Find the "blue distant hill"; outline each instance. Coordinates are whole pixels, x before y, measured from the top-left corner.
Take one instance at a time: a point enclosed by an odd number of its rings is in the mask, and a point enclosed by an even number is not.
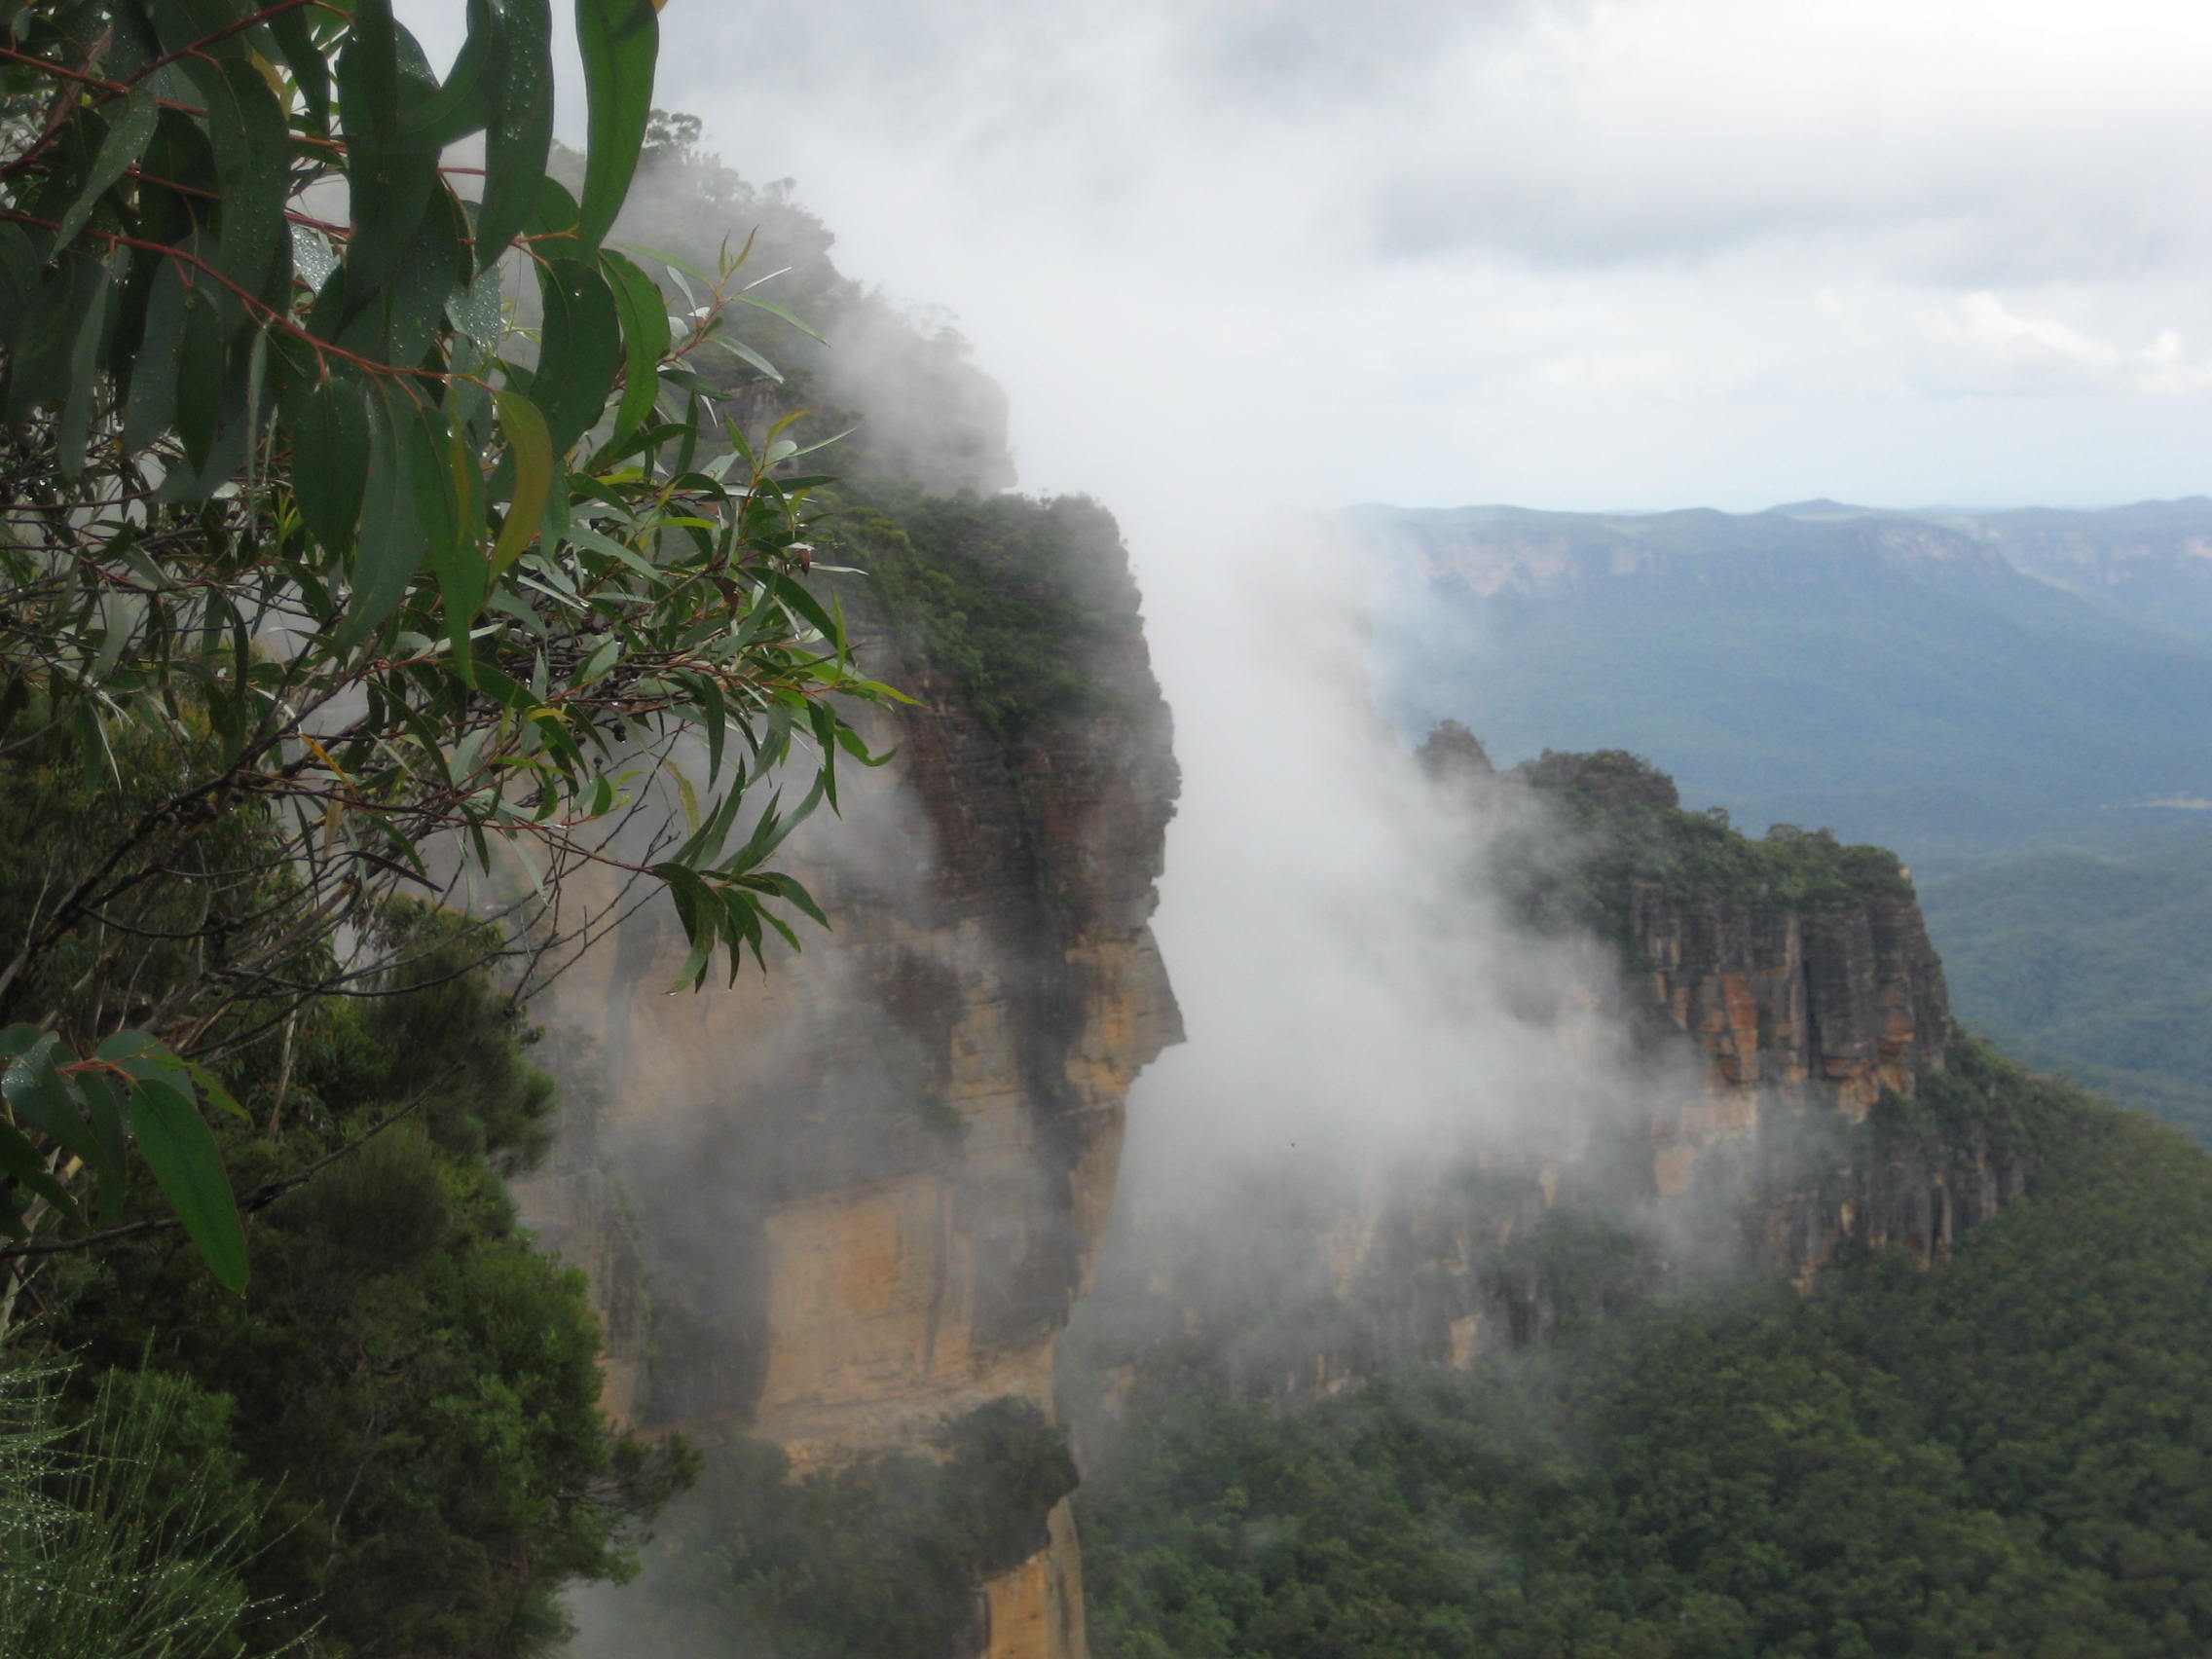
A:
[[[1442,717],[1462,719],[1506,762],[1551,748],[1625,747],[1644,754],[1680,779],[1685,798],[1723,805],[1753,828],[1790,821],[1894,846],[1919,868],[1959,868],[2009,850],[2070,846],[2108,851],[2204,832],[2208,817],[2190,805],[2212,797],[2212,498],[2094,512],[1896,513],[1817,500],[1744,516],[1698,510],[1643,515],[1553,514],[1507,507],[1354,510],[1348,518],[1374,562],[1375,667],[1385,712],[1412,738]]]
[[[1753,833],[1778,821],[1893,847],[1916,872],[1963,1017],[2212,1140],[2212,960],[2203,941],[2212,938],[2212,498],[2098,510],[1885,511],[1818,498],[1755,513],[1559,514],[1497,506],[1441,510],[1356,508],[1346,518],[1371,560],[1375,675],[1383,710],[1411,742],[1447,717],[1473,728],[1501,765],[1551,750],[1632,749],[1677,776],[1686,804],[1722,806]]]

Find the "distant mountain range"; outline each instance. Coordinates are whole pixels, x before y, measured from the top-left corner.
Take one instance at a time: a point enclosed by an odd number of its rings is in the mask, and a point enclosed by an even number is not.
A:
[[[1815,521],[1883,519],[1919,521],[1954,531],[1993,547],[2016,570],[2167,634],[2212,643],[2212,498],[2196,496],[2098,510],[2031,508],[1979,512],[1948,508],[1894,514],[1822,499],[1772,508],[1772,513]]]
[[[1677,775],[1685,804],[1724,806],[1753,833],[1780,821],[1895,848],[1916,871],[1960,1013],[1972,1023],[2212,1140],[2212,1050],[2203,1039],[2212,977],[2201,941],[2212,919],[2212,498],[2098,510],[1884,511],[1815,499],[1755,513],[1559,514],[1498,506],[1424,511],[1364,506],[1346,517],[1372,561],[1373,663],[1382,708],[1411,742],[1447,717],[1472,727],[1501,766],[1553,750],[1630,749]]]
[[[2076,845],[2109,851],[2203,831],[2212,812],[2212,498],[2096,511],[1892,512],[1813,500],[1742,516],[1702,509],[1647,515],[1559,514],[1514,508],[1354,509],[1348,519],[1374,561],[1375,665],[1384,710],[1412,737],[1442,717],[1467,722],[1505,763],[1548,748],[1627,747],[1677,773],[1686,798],[1723,804],[1754,828],[1787,821],[1894,846],[1919,866],[1960,868],[2005,850]]]

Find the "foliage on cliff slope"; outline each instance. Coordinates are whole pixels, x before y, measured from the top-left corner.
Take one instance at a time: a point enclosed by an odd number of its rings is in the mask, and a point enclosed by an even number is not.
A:
[[[1923,896],[1931,926],[1942,942],[1947,976],[1962,1015],[2040,1064],[2061,1068],[2113,1098],[2143,1108],[2212,1145],[2212,838],[2200,833],[2185,842],[2123,858],[2059,851],[1959,874],[1930,885]]]
[[[150,1227],[92,1249],[11,1263],[12,1355],[42,1350],[76,1364],[74,1394],[45,1408],[53,1430],[81,1439],[122,1410],[158,1462],[137,1499],[104,1497],[99,1528],[73,1502],[60,1523],[103,1551],[128,1548],[198,1481],[208,1511],[245,1529],[195,1594],[268,1648],[315,1627],[310,1653],[467,1655],[521,1649],[559,1627],[551,1597],[565,1582],[624,1573],[623,1531],[684,1473],[682,1455],[611,1436],[598,1411],[598,1336],[579,1277],[535,1252],[515,1224],[500,1179],[543,1147],[552,1087],[528,1061],[529,1029],[490,977],[478,931],[424,908],[387,907],[354,940],[387,966],[345,996],[269,1002],[242,994],[200,1033],[248,1115],[211,1125],[244,1211],[253,1289],[243,1298],[218,1287],[175,1230]],[[58,952],[21,985],[56,1022],[93,1023],[102,1007],[159,1007],[203,972],[193,931],[252,910],[287,879],[251,812],[215,823],[190,846],[197,885],[160,888],[127,918],[129,940]],[[0,937],[19,937],[42,884],[82,850],[81,813],[123,790],[158,793],[169,779],[156,756],[123,745],[121,778],[52,740],[0,758]],[[329,972],[328,940],[297,942],[285,972],[308,984]],[[166,1583],[192,1559],[157,1551],[128,1568]]]
[[[674,1509],[639,1582],[608,1608],[620,1625],[620,1639],[600,1638],[607,1651],[682,1653],[688,1659],[946,1659],[973,1650],[978,1631],[977,1585],[1044,1548],[1048,1512],[1075,1487],[1076,1471],[1064,1438],[1030,1403],[1008,1399],[987,1404],[946,1425],[935,1444],[801,1474],[771,1444],[737,1438],[712,1453],[699,1490]]]
[[[1080,1494],[1095,1649],[1104,1659],[1232,1653],[1280,1659],[1575,1655],[1577,1659],[1743,1659],[1770,1655],[2183,1659],[2212,1636],[2212,1161],[2170,1132],[2073,1098],[2075,1132],[2037,1196],[1976,1233],[1935,1272],[1887,1254],[1831,1272],[1808,1298],[1776,1289],[1661,1313],[1535,1365],[1409,1375],[1288,1413],[1159,1382],[1132,1398],[1116,1449]]]
[[[919,658],[948,679],[962,704],[1003,747],[1014,748],[1047,716],[1082,714],[1101,706],[1102,694],[1088,659],[1129,634],[1137,600],[1113,516],[1089,498],[932,497],[900,485],[877,484],[860,495],[865,504],[842,518],[833,532],[837,552],[867,570],[882,605]]]
[[[1537,861],[1532,847],[1525,869],[1507,872],[1529,911],[1569,925],[1590,925],[1617,940],[1636,888],[1652,884],[1673,901],[1746,903],[1814,911],[1852,906],[1871,897],[1913,898],[1913,887],[1895,854],[1881,847],[1841,844],[1829,830],[1776,824],[1759,839],[1735,830],[1725,810],[1684,811],[1673,779],[1641,757],[1617,749],[1567,755],[1548,751],[1515,769],[1583,840],[1578,857],[1563,871],[1554,857]],[[1542,837],[1548,842],[1557,823],[1546,819]]]
[[[626,1574],[625,1529],[685,1476],[684,1453],[611,1435],[599,1412],[598,1337],[580,1276],[534,1251],[501,1188],[499,1167],[527,1158],[543,1136],[551,1088],[526,1058],[527,1028],[472,963],[482,949],[426,915],[397,924],[432,941],[375,997],[309,1004],[287,1051],[240,1066],[236,1082],[256,1122],[223,1130],[225,1157],[244,1191],[266,1196],[402,1110],[405,1117],[253,1215],[247,1234],[255,1290],[240,1299],[212,1283],[171,1233],[140,1234],[95,1253],[55,1259],[27,1284],[26,1307],[44,1310],[30,1336],[78,1359],[85,1378],[165,1378],[187,1398],[163,1446],[165,1457],[222,1471],[222,1500],[257,1515],[241,1581],[269,1604],[257,1625],[269,1641],[316,1628],[312,1652],[339,1655],[468,1655],[526,1650],[562,1627],[551,1598],[565,1582]]]
[[[725,335],[753,360],[694,363],[734,397],[720,412],[757,434],[780,415],[797,415],[793,431],[804,443],[846,433],[828,456],[839,475],[898,478],[940,495],[997,491],[1014,483],[1004,393],[971,361],[969,345],[942,313],[907,309],[841,272],[830,255],[836,238],[794,195],[794,180],[754,183],[706,148],[702,124],[693,116],[654,110],[641,171],[617,227],[618,238],[636,246],[667,286],[696,285],[684,270],[712,272],[726,254],[750,250],[741,276],[753,292],[807,325],[808,338],[797,338],[766,310],[733,310]]]
[[[1982,1043],[1950,1032],[1936,995],[1911,1095],[1885,1088],[1862,1124],[1839,1112],[1762,1118],[1750,1159],[1797,1172],[1684,1198],[1643,1244],[1695,1260],[1683,1234],[1712,1221],[1828,1229],[1805,1261],[1827,1263],[1808,1296],[1766,1280],[1691,1293],[1677,1273],[1622,1276],[1606,1254],[1569,1249],[1555,1220],[1638,1214],[1649,1160],[1626,1159],[1613,1186],[1546,1195],[1538,1224],[1505,1210],[1548,1301],[1604,1310],[1453,1368],[1417,1362],[1442,1347],[1370,1346],[1344,1392],[1241,1386],[1216,1329],[1134,1354],[1109,1354],[1080,1421],[1096,1446],[1080,1497],[1095,1649],[1106,1659],[1573,1655],[1575,1659],[1867,1659],[1916,1653],[2087,1659],[2197,1653],[2212,1634],[2212,1161],[2171,1134],[2010,1065]],[[1716,816],[1682,812],[1672,782],[1631,755],[1547,756],[1522,770],[1549,810],[1481,783],[1482,799],[1509,821],[1502,871],[1532,919],[1565,930],[1596,925],[1632,949],[1652,909],[1788,929],[1863,907],[1909,919],[1910,885],[1891,855],[1788,830],[1751,842]],[[1379,1325],[1417,1322],[1440,1273],[1467,1271],[1465,1255],[1412,1254],[1399,1276],[1363,1285],[1357,1314]],[[1479,746],[1447,732],[1449,753],[1426,756],[1440,784],[1488,776]],[[1969,1190],[1999,1166],[2034,1174],[2030,1198],[1973,1207]],[[1914,1226],[1852,1230],[1891,1188],[1929,1212]],[[1952,1219],[2002,1210],[1944,1254]],[[1853,1236],[1905,1238],[1912,1249],[1872,1253]]]

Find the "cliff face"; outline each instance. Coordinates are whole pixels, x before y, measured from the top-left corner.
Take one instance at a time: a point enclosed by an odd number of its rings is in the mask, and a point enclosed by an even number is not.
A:
[[[1703,1088],[1652,1116],[1651,1190],[1662,1206],[1695,1203],[1715,1170],[1742,1189],[1744,1244],[1751,1262],[1806,1275],[1845,1245],[1901,1244],[1926,1260],[1946,1255],[1958,1231],[1985,1220],[2024,1190],[2032,1159],[1983,1119],[1934,1110],[1926,1085],[1945,1072],[1951,1025],[1941,968],[1913,900],[1880,892],[1813,909],[1765,899],[1680,899],[1650,882],[1637,884],[1628,901],[1627,982],[1648,1031],[1688,1034],[1703,1053]]]
[[[1061,642],[1086,694],[993,720],[925,638],[893,632],[867,586],[844,594],[863,663],[919,700],[869,735],[898,756],[880,771],[844,773],[845,817],[809,825],[787,862],[833,919],[833,930],[731,987],[669,993],[685,951],[673,919],[645,910],[564,978],[553,1017],[598,1033],[606,1099],[525,1194],[526,1211],[549,1242],[591,1271],[608,1322],[608,1402],[640,1425],[773,1442],[800,1473],[934,1449],[949,1423],[1007,1399],[1051,1410],[1053,1345],[1094,1261],[1121,1148],[1123,1095],[1135,1073],[1179,1034],[1176,1011],[1147,926],[1177,778],[1125,570],[1114,565],[1079,637]],[[968,1648],[1001,1659],[1070,1659],[1084,1650],[1073,1524],[1062,1505],[1018,1521],[1038,1547],[980,1586]],[[1118,562],[1109,522],[1085,553]]]
[[[2032,1135],[1956,1071],[1944,978],[1905,875],[1892,855],[1784,827],[1754,842],[1714,815],[1683,812],[1671,781],[1629,755],[1551,756],[1501,778],[1467,732],[1447,726],[1423,755],[1440,801],[1489,823],[1482,878],[1502,888],[1531,954],[1594,930],[1608,948],[1584,955],[1530,1039],[1594,1056],[1550,1098],[1504,1102],[1505,1132],[1424,1146],[1415,1164],[1373,1171],[1354,1188],[1269,1199],[1226,1241],[1166,1218],[1141,1219],[1115,1268],[1120,1307],[1086,1321],[1086,1360],[1101,1372],[1164,1351],[1198,1352],[1246,1393],[1325,1392],[1405,1360],[1471,1365],[1486,1354],[1549,1342],[1578,1324],[1621,1312],[1655,1290],[1719,1272],[1809,1277],[1842,1250],[1896,1244],[1929,1261],[2023,1191],[2035,1165]],[[1494,1085],[1469,1078],[1471,1100]]]

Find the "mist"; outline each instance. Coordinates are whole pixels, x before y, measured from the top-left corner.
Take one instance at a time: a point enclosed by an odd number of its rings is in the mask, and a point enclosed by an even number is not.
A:
[[[1407,1170],[1518,1169],[1527,1182],[1493,1217],[1510,1230],[1605,1135],[1674,1136],[1705,1083],[1700,1066],[1629,1029],[1595,943],[1523,927],[1486,882],[1501,859],[1571,851],[1530,799],[1509,788],[1441,792],[1376,712],[1367,661],[1368,574],[1327,517],[1350,502],[1751,510],[1784,499],[2093,503],[2200,490],[2212,388],[2212,215],[2202,180],[2170,165],[2212,140],[2212,19],[2180,6],[1742,4],[1742,0],[1521,0],[1394,7],[1381,25],[1312,0],[839,7],[807,15],[676,1],[665,9],[658,104],[701,117],[705,145],[758,186],[784,180],[835,236],[838,266],[899,309],[941,306],[998,385],[1017,487],[1102,499],[1126,536],[1184,781],[1154,924],[1188,1036],[1136,1082],[1103,1281],[1149,1236],[1265,1296],[1264,1256],[1298,1251],[1342,1294],[1368,1248],[1332,1232]],[[929,420],[896,359],[912,335],[840,334],[833,384],[896,424]],[[1586,1194],[1678,1254],[1692,1241],[1652,1202],[1646,1179]],[[808,999],[853,1018],[840,987],[812,982],[760,1030],[765,1051],[806,1047]],[[666,1172],[719,1167],[720,1140],[654,1153]],[[709,1260],[731,1229],[709,1213],[695,1246]],[[996,430],[987,397],[958,415]]]
[[[1601,1007],[1590,963],[1509,928],[1470,881],[1499,825],[1442,805],[1374,712],[1364,655],[1368,578],[1324,518],[1349,501],[1751,507],[1788,497],[2093,500],[2195,487],[2212,385],[2212,305],[2197,282],[2212,215],[2162,160],[2201,147],[2212,30],[2197,12],[2142,2],[2089,19],[2067,6],[1821,7],[1687,0],[1645,6],[1545,0],[1397,7],[1383,29],[1305,0],[1039,8],[982,0],[911,9],[863,3],[808,18],[677,3],[665,10],[657,104],[700,117],[706,150],[822,217],[846,276],[879,288],[869,317],[939,306],[1008,397],[1004,419],[1020,489],[1096,495],[1124,529],[1185,780],[1156,923],[1190,1036],[1134,1092],[1124,1196],[1175,1190],[1174,1208],[1245,1168],[1322,1176],[1560,1132],[1560,1102],[1579,1124],[1669,1117],[1677,1080],[1653,1079]],[[832,387],[918,430],[913,330],[855,327],[834,342]],[[994,437],[1001,412],[981,391],[943,422]]]
[[[1939,498],[2089,503],[2197,489],[2212,337],[2202,180],[2170,159],[2203,152],[2212,31],[2196,10],[2147,0],[2091,13],[2070,6],[1738,4],[1735,0],[1393,7],[1384,27],[1294,0],[1041,7],[975,0],[918,8],[848,5],[790,31],[759,8],[669,9],[661,102],[698,111],[726,158],[760,178],[787,176],[838,232],[844,264],[908,298],[951,307],[1013,399],[1017,457],[1029,488],[1092,488],[1134,514],[1141,494],[1251,491],[1268,502],[1753,508],[1818,494],[1897,506]]]

